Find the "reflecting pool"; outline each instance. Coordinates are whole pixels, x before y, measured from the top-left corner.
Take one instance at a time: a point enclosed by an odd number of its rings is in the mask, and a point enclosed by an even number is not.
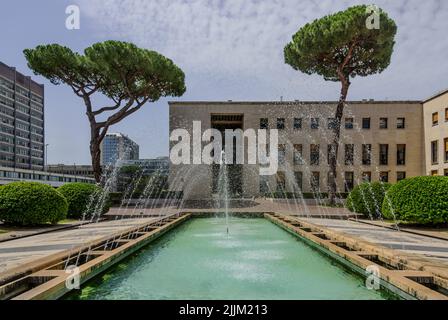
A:
[[[303,243],[297,238],[264,219],[258,218],[231,218],[229,224],[229,235],[226,234],[226,224],[223,218],[195,218],[185,223],[112,268],[108,272],[85,284],[82,289],[67,295],[65,299],[258,299],[386,299],[391,297],[383,292],[369,290],[365,287],[364,280]]]

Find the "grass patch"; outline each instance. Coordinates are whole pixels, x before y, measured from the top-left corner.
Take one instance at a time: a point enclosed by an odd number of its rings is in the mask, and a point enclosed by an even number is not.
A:
[[[79,222],[79,220],[75,219],[65,219],[60,221],[59,220],[58,224],[67,224]]]

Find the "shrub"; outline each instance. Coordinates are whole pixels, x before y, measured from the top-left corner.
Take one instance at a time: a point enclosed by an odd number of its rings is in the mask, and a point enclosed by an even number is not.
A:
[[[103,200],[104,203],[102,213],[107,212],[109,208],[109,203],[108,199],[102,200],[103,193],[102,188],[96,185],[87,183],[68,183],[58,188],[58,191],[67,199],[68,203],[68,217],[70,218],[79,219],[83,217],[90,217],[98,207],[98,203]]]
[[[68,206],[67,201],[64,196],[51,186],[36,182],[15,182],[5,185],[0,188],[0,219],[7,223],[19,225],[32,225],[50,223],[56,223],[61,220],[66,218]]]
[[[422,177],[416,177],[403,180],[391,187],[387,193],[387,198],[383,203],[382,210],[383,214],[386,218],[424,224],[448,223],[448,177],[440,176],[424,176]]]
[[[386,191],[390,188],[391,184],[380,182],[365,182],[355,187],[350,193],[347,199],[346,205],[349,210],[353,212],[360,213],[367,217],[372,218],[377,218],[381,217],[381,210]]]

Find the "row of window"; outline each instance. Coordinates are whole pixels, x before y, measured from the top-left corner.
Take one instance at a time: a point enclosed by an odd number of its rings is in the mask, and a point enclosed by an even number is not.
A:
[[[43,98],[31,92],[27,89],[20,87],[22,86],[16,85],[15,90],[16,92],[25,97],[30,98],[31,98],[31,100],[41,104],[43,104]],[[10,81],[0,77],[0,89],[4,89],[2,87],[6,88],[12,91],[14,91],[14,86],[13,82]]]
[[[346,117],[344,120],[344,127],[349,130],[354,128],[355,125],[353,117]],[[296,131],[302,129],[303,118],[293,118],[293,127]],[[320,118],[310,118],[310,129],[319,129],[320,125]],[[327,118],[327,129],[333,129],[337,127],[338,123],[337,119],[333,118]],[[362,118],[361,129],[371,129],[371,118]],[[405,117],[400,117],[396,119],[396,129],[405,129]],[[277,129],[281,130],[285,129],[286,125],[286,118],[277,118]],[[388,129],[388,118],[382,117],[379,120],[379,129]],[[260,129],[269,129],[269,118],[260,118]]]
[[[313,192],[321,192],[321,172],[311,172],[309,183],[309,186]],[[284,192],[286,189],[286,181],[287,183],[285,172],[279,171],[276,176],[276,184],[275,189],[279,192]],[[355,181],[354,178],[354,172],[344,172],[344,191],[349,192],[353,189]],[[303,190],[303,172],[297,170],[294,174],[294,178],[293,185],[294,189]],[[269,178],[265,176],[260,176],[260,193],[266,193],[270,192],[274,189],[269,186]],[[364,182],[372,182],[372,172],[362,172],[361,179]],[[384,171],[379,173],[379,181],[384,182],[389,182],[389,172]],[[406,172],[402,171],[395,172],[397,182],[406,178]],[[329,186],[331,182],[333,182],[332,176],[330,172],[328,172],[327,180]]]
[[[439,163],[439,141],[437,140],[431,142],[431,161],[433,165],[435,165]],[[444,150],[443,154],[444,158],[443,160],[446,164],[448,161],[448,138],[444,138],[444,142],[443,140],[444,146]]]
[[[355,144],[344,144],[344,161],[345,165],[354,165],[355,159]],[[362,144],[361,161],[362,165],[372,165],[372,144]],[[303,144],[293,144],[293,165],[302,165],[305,163],[303,155]],[[309,165],[320,165],[320,144],[310,144],[310,158]],[[379,144],[379,165],[389,165],[389,144]],[[396,165],[406,165],[406,144],[396,144]],[[286,145],[280,144],[278,148],[278,160],[279,164],[285,164],[286,160]],[[330,164],[333,157],[334,157],[336,148],[334,144],[327,144],[327,163]]]
[[[91,182],[91,180],[81,178],[58,176],[45,174],[41,174],[21,172],[17,172],[0,170],[0,178],[17,179],[39,180],[44,181],[67,182]]]
[[[432,114],[432,124],[433,126],[437,126],[439,123],[439,112],[435,112],[433,113]],[[448,108],[445,108],[444,116],[445,118],[445,122],[448,122]]]
[[[16,110],[28,115],[31,115],[41,120],[43,120],[43,108],[40,106],[31,103],[31,109],[27,104],[17,103],[16,104]],[[0,103],[11,108],[14,108],[14,102],[5,98],[5,97],[0,95]],[[20,103],[22,101],[16,100]]]

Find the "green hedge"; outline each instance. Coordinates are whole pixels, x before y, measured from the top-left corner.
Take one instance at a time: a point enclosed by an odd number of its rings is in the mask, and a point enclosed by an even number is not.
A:
[[[382,208],[383,215],[387,218],[423,224],[436,224],[448,222],[448,177],[440,176],[424,176],[422,177],[416,177],[403,180],[391,187],[387,193],[387,199],[384,200]]]
[[[79,219],[85,217],[90,217],[95,210],[96,206],[101,199],[102,195],[102,188],[96,185],[87,183],[68,183],[58,188],[58,191],[67,199],[68,203],[68,217],[70,218]],[[102,212],[108,211],[109,207],[108,206],[109,201],[105,200],[105,208],[103,208]]]
[[[349,210],[353,212],[360,213],[367,217],[372,218],[381,218],[381,210],[384,198],[387,191],[391,186],[390,184],[381,182],[365,182],[355,187],[350,193],[347,199],[346,205]]]
[[[49,223],[55,223],[66,218],[68,206],[67,201],[64,196],[51,186],[36,182],[14,182],[9,184],[5,185],[0,188],[0,219],[7,223],[18,225],[33,225]]]

